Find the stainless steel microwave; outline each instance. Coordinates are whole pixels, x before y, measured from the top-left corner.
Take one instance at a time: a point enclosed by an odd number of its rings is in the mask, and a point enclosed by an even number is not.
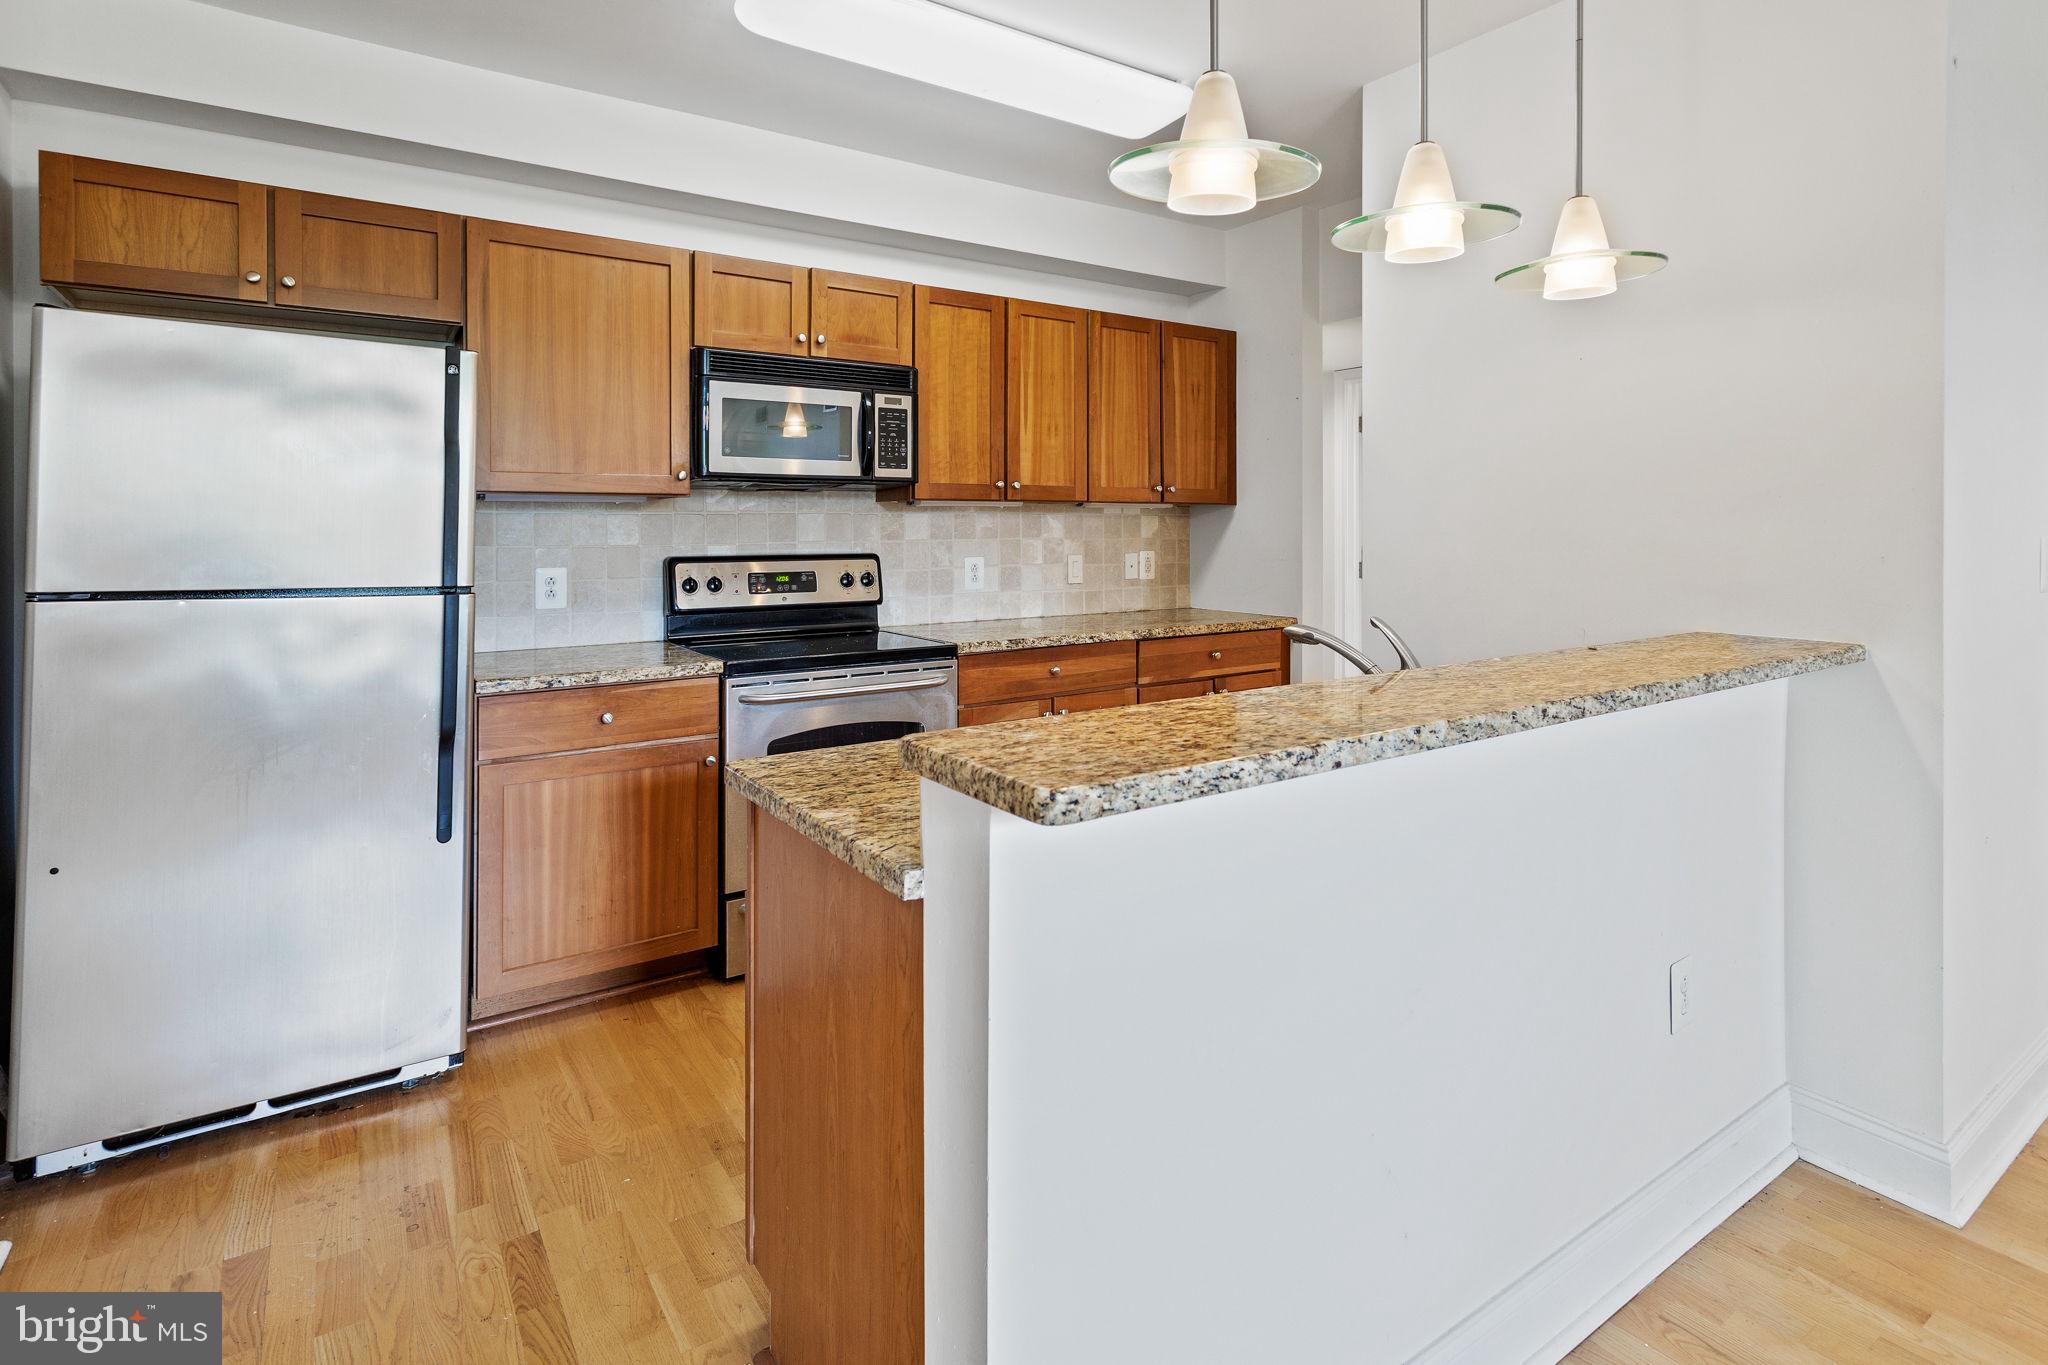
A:
[[[806,487],[909,484],[916,474],[916,371],[913,367],[781,356],[699,347],[693,354],[693,384],[699,418],[694,478],[705,483]]]

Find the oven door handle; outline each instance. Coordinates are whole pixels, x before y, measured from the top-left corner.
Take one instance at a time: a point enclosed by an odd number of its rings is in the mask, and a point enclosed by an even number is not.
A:
[[[764,693],[738,693],[736,699],[743,705],[783,705],[877,694],[925,690],[947,686],[951,679],[947,677],[940,676],[907,679],[876,684],[843,686],[798,692]]]

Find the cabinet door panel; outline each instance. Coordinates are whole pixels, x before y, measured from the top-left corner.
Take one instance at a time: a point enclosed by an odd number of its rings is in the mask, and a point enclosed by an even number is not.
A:
[[[1283,673],[1277,669],[1229,675],[1216,680],[1216,690],[1223,692],[1236,692],[1283,685],[1285,681]]]
[[[480,1017],[506,1007],[509,996],[520,1005],[537,1003],[554,987],[558,997],[574,994],[586,979],[714,945],[717,938],[716,895],[718,770],[705,762],[716,755],[717,739],[708,736],[674,742],[484,764],[478,771],[477,904],[475,1011]]]
[[[1137,689],[1140,703],[1147,703],[1210,695],[1215,689],[1211,680],[1200,679],[1190,681],[1147,685]]]
[[[469,226],[468,344],[479,353],[478,488],[514,492],[673,494],[686,492],[689,443],[688,381],[689,254],[681,250],[474,220]]]
[[[775,354],[809,355],[809,272],[801,267],[700,253],[696,257],[696,301],[694,340],[697,345]]]
[[[1158,502],[1162,500],[1160,453],[1160,324],[1153,320],[1092,312],[1089,321],[1088,499],[1097,502]]]
[[[812,344],[811,354],[843,360],[904,365],[913,364],[913,287],[903,282],[814,269],[810,271]]]
[[[455,322],[463,320],[462,221],[454,215],[285,189],[272,191],[278,302],[282,305]]]
[[[919,499],[996,500],[1005,496],[1005,407],[1006,303],[1000,297],[920,286],[915,289],[916,358],[919,374],[918,417],[918,472],[914,495]]]
[[[267,191],[260,185],[46,152],[40,155],[40,229],[41,279],[50,284],[126,289],[263,303],[270,299]]]
[[[1236,429],[1235,406],[1236,365],[1234,332],[1167,322],[1162,325],[1162,459],[1166,502],[1180,504],[1227,504],[1235,502]]]
[[[1043,717],[1051,713],[1054,703],[1048,698],[1032,700],[960,706],[957,711],[957,723],[960,728],[1012,720]]]
[[[1012,500],[1082,502],[1087,493],[1087,311],[1010,299],[1007,320],[1007,462]]]
[[[1061,715],[1101,709],[1108,709],[1136,704],[1138,700],[1137,688],[1132,687],[1099,690],[1059,696],[1054,699],[1054,713]]]

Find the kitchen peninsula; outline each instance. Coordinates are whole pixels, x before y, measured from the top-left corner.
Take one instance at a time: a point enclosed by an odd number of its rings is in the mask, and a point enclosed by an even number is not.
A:
[[[1794,677],[1863,661],[1861,646],[1719,635],[1684,636],[1040,719],[735,764],[726,780],[757,804],[750,1049],[750,1227],[779,1363],[1312,1359],[1522,1361],[1612,1309],[1791,1161],[1783,976],[1786,715]]]

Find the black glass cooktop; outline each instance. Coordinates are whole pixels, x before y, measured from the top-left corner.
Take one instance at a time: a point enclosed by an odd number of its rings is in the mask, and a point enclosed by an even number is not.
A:
[[[800,631],[705,637],[673,636],[674,642],[723,662],[727,676],[793,671],[808,668],[953,659],[957,653],[957,646],[879,629]]]

